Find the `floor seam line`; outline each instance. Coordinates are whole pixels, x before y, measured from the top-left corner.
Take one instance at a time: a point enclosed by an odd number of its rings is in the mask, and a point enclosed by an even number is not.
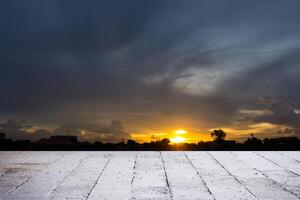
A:
[[[133,173],[131,181],[131,189],[130,196],[131,194],[130,199],[133,199],[133,188],[132,190],[134,179],[135,181],[136,172],[136,170],[135,172],[137,165],[136,167],[137,161],[137,154],[135,155],[135,159],[133,167]]]
[[[164,173],[165,177],[165,182],[166,180],[167,187],[169,191],[170,197],[171,200],[173,200],[173,193],[171,189],[168,177],[165,166],[165,162],[162,155],[161,151],[160,150],[160,155],[163,166]]]
[[[272,163],[275,165],[280,167],[284,169],[290,173],[299,177],[300,177],[300,174],[294,172],[290,170],[283,166],[282,166],[279,164],[271,160],[260,154],[256,152],[252,152],[255,154]]]
[[[59,182],[53,189],[48,192],[47,196],[50,196],[52,192],[56,190],[61,183],[73,172],[76,168],[80,166],[81,163],[89,157],[85,157],[84,159],[80,159],[80,160],[75,167],[72,168]]]
[[[98,182],[100,179],[103,173],[106,168],[112,157],[112,154],[109,154],[109,157],[103,168],[97,178],[93,186],[88,193],[86,199],[84,200],[87,200],[90,196],[90,195],[94,189],[95,187],[98,183]]]
[[[276,181],[268,176],[262,171],[256,168],[251,166],[251,168],[258,172],[263,176],[272,182],[277,185],[285,191],[295,196],[296,196],[299,200],[300,196],[293,192],[289,190],[282,184]],[[240,160],[234,153],[230,151],[230,153],[238,159]],[[246,164],[245,162],[241,160],[243,162]]]
[[[199,177],[206,188],[207,190],[213,198],[215,200],[217,199],[215,197],[209,188],[208,187],[206,183],[200,173],[196,168],[192,162],[186,154],[185,152],[184,154],[185,156],[195,171]]]
[[[219,164],[227,173],[231,176],[241,185],[256,199],[258,199],[254,193],[247,187],[243,184],[242,184],[240,180],[236,179],[238,178],[236,177],[223,166],[216,158],[212,156],[209,152],[205,151],[211,158],[215,160],[215,162]]]

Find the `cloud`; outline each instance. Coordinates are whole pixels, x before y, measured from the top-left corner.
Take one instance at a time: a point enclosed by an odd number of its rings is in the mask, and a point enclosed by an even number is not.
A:
[[[299,1],[295,0],[277,1],[272,3],[259,1],[243,2],[236,0],[221,2],[214,0],[168,1],[140,1],[136,0],[103,2],[75,0],[71,3],[67,1],[53,0],[39,1],[28,0],[16,3],[12,1],[0,1],[0,21],[2,28],[0,35],[0,52],[2,56],[0,62],[0,86],[3,96],[0,100],[0,117],[4,119],[11,117],[18,119],[26,119],[53,127],[63,124],[60,128],[64,130],[68,127],[80,134],[82,128],[90,134],[99,131],[102,136],[113,135],[127,135],[119,130],[112,130],[118,125],[99,127],[95,122],[118,118],[131,130],[154,129],[185,122],[206,129],[216,126],[229,126],[241,115],[255,115],[261,111],[249,113],[249,110],[261,110],[262,105],[257,106],[253,100],[260,96],[282,96],[288,99],[299,109],[300,96],[298,91],[300,71],[299,65],[300,45],[298,37],[300,33],[299,22]],[[284,124],[296,126],[298,121],[292,112],[283,117],[277,116],[255,119],[259,121],[277,122],[282,119]]]
[[[267,121],[273,123],[293,124],[299,124],[300,122],[300,115],[296,113],[295,112],[293,107],[292,104],[289,103],[281,99],[275,99],[273,102],[268,105],[269,106],[268,109],[272,114],[265,116],[258,117],[254,120],[259,121]]]
[[[248,114],[247,117],[246,115],[248,121],[251,121],[255,123],[270,123],[274,125],[279,125],[288,126],[278,130],[276,134],[295,134],[299,135],[300,133],[300,114],[296,113],[294,108],[292,104],[291,104],[287,101],[281,98],[276,98],[272,97],[262,98],[262,97],[258,99],[258,102],[263,104],[264,105],[268,106],[266,110],[265,111],[266,114],[253,115],[249,115],[249,112],[245,113]],[[252,112],[250,112],[250,114],[252,114]]]
[[[289,135],[294,135],[295,131],[293,128],[283,128],[276,133],[282,136]]]
[[[244,114],[242,115],[259,116],[263,116],[272,114],[272,112],[268,110],[264,109],[260,110],[259,109],[255,110],[242,109],[238,111],[240,112],[238,113]]]
[[[6,137],[12,139],[16,140],[17,139],[29,139],[35,141],[43,137],[48,137],[52,134],[46,129],[36,128],[32,125],[27,124],[25,121],[17,121],[10,119],[8,119],[8,120],[0,124],[0,132],[6,133]]]
[[[131,136],[124,128],[121,121],[116,120],[112,120],[110,125],[105,125],[98,123],[74,123],[64,124],[53,130],[44,128],[40,128],[37,126],[27,124],[25,121],[16,121],[10,119],[0,124],[0,132],[6,133],[6,137],[14,140],[21,139],[29,139],[33,141],[36,141],[42,138],[48,138],[53,135],[74,135],[78,137],[82,141],[87,141],[87,140],[92,142],[96,140],[103,142],[112,142],[114,143],[131,138]]]
[[[93,141],[97,140],[103,142],[114,142],[112,143],[118,142],[129,139],[131,137],[129,133],[125,131],[121,121],[116,120],[112,120],[110,124],[107,126],[102,124],[96,123],[76,123],[64,124],[55,130],[55,134],[64,135],[74,135],[78,136],[80,140],[86,140]]]

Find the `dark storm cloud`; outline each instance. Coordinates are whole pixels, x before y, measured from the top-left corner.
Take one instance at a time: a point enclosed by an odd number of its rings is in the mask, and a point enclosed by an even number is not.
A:
[[[128,134],[124,129],[124,128],[121,121],[116,120],[112,120],[110,125],[107,126],[102,124],[96,123],[70,123],[61,125],[58,129],[55,130],[55,132],[60,133],[65,133],[70,130],[83,130],[96,133],[111,134]]]
[[[104,142],[114,142],[116,143],[131,138],[131,134],[127,132],[123,126],[122,122],[117,120],[112,120],[110,124],[108,125],[96,123],[76,123],[62,124],[57,128],[52,130],[48,129],[40,128],[30,124],[28,124],[24,121],[18,121],[10,119],[0,124],[0,132],[5,133],[7,137],[14,140],[23,139],[28,139],[34,141],[36,141],[42,138],[48,138],[52,135],[75,135],[82,141],[94,141],[96,140]]]
[[[2,54],[1,65],[1,88],[7,99],[0,108],[5,111],[22,111],[28,109],[44,107],[43,101],[49,101],[60,104],[64,99],[68,102],[70,98],[79,98],[87,94],[91,95],[97,91],[105,92],[101,89],[113,90],[117,79],[112,68],[116,65],[105,55],[114,49],[127,43],[140,31],[147,14],[154,2],[144,8],[137,5],[133,2],[122,5],[116,2],[110,3],[91,3],[82,5],[83,1],[50,1],[46,2],[25,1],[15,6],[13,2],[3,2],[1,7],[4,11],[1,18],[4,25],[1,35],[1,50]]]
[[[60,125],[60,127],[54,130],[54,133],[59,135],[63,134],[64,135],[68,134],[75,135],[81,140],[88,140],[92,141],[96,140],[104,142],[120,142],[120,141],[129,139],[131,137],[129,133],[125,130],[121,121],[116,120],[112,120],[110,124],[106,125],[98,123],[72,123]]]
[[[119,142],[122,140],[126,140],[130,138],[130,133],[127,132],[123,126],[122,122],[117,120],[112,120],[110,124],[108,125],[103,124],[99,123],[74,123],[76,122],[65,124],[59,125],[59,127],[52,130],[48,130],[43,128],[38,128],[37,126],[29,124],[24,121],[18,121],[10,119],[0,124],[0,132],[5,133],[7,138],[16,140],[21,139],[29,139],[33,141],[36,141],[42,138],[48,138],[52,135],[76,135],[80,140],[84,141],[88,140],[91,141],[98,140],[104,142]]]
[[[7,137],[15,140],[18,139],[29,139],[35,141],[43,137],[48,137],[52,134],[50,132],[45,129],[37,128],[36,127],[33,131],[29,131],[29,129],[33,129],[35,127],[32,125],[27,124],[25,121],[18,121],[10,119],[0,124],[0,132],[1,132],[5,133]]]
[[[268,108],[269,111],[271,111],[271,114],[266,116],[261,116],[254,119],[254,121],[259,122],[269,122],[275,124],[282,124],[290,127],[292,128],[287,128],[281,131],[284,134],[293,133],[294,131],[297,135],[298,134],[300,133],[300,114],[296,114],[294,106],[288,102],[287,102],[282,99],[274,99],[273,101],[269,103]]]
[[[284,53],[283,55],[277,55],[275,59],[267,63],[260,64],[255,67],[248,70],[244,73],[240,74],[238,77],[234,77],[228,85],[228,92],[232,92],[232,90],[241,91],[248,91],[243,94],[254,97],[261,96],[282,96],[286,98],[294,100],[296,102],[300,101],[300,96],[297,91],[300,83],[298,76],[300,72],[300,62],[299,58],[300,54],[300,48],[296,48]]]
[[[296,89],[300,87],[299,49],[300,45],[299,11],[300,4],[295,0],[265,2],[257,1],[216,1],[212,0],[192,1],[76,1],[59,0],[39,1],[28,0],[16,2],[11,1],[0,1],[0,21],[1,25],[0,44],[0,89],[2,93],[0,100],[0,111],[3,118],[12,116],[41,122],[59,124],[69,124],[79,120],[84,124],[97,119],[106,120],[117,118],[143,124],[148,120],[156,122],[162,121],[157,116],[165,118],[171,115],[182,116],[201,122],[203,126],[217,126],[230,124],[237,118],[239,109],[247,108],[256,109],[257,105],[254,100],[258,97],[267,95],[284,96],[297,105],[300,96]]]
[[[242,111],[245,115],[243,118],[239,119],[239,122],[249,124],[265,123],[269,123],[274,125],[278,125],[283,126],[273,134],[284,135],[291,135],[295,134],[299,137],[300,129],[300,115],[297,111],[292,103],[286,99],[284,99],[281,97],[273,97],[269,96],[267,97],[259,97],[256,103],[262,106],[260,110],[252,110]]]

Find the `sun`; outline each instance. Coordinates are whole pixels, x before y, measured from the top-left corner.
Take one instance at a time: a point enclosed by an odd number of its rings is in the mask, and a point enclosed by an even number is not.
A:
[[[187,133],[188,132],[182,129],[177,129],[179,130],[175,130],[174,133],[177,135],[183,135]]]
[[[185,141],[187,139],[185,138],[180,136],[176,136],[172,138],[170,138],[170,141],[173,143],[181,143]]]

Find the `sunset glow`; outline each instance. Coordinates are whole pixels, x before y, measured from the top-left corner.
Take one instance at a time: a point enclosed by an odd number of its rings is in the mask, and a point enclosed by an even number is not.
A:
[[[177,136],[173,138],[170,138],[171,143],[181,143],[185,141],[186,139],[186,138],[178,136]]]
[[[174,133],[177,135],[182,135],[187,133],[187,131],[180,129],[178,131],[177,129]]]
[[[171,139],[175,143],[197,143],[201,141],[212,141],[211,132],[216,129],[221,129],[227,134],[226,139],[244,141],[253,135],[258,138],[289,137],[300,137],[300,94],[297,90],[300,86],[300,39],[299,13],[300,1],[248,1],[242,4],[239,0],[221,1],[154,1],[134,1],[130,4],[126,1],[68,1],[54,0],[36,1],[25,1],[20,5],[12,1],[1,1],[1,6],[0,19],[3,26],[0,35],[0,71],[1,91],[4,97],[0,99],[0,143],[3,132],[8,139],[37,141],[57,135],[69,135],[76,136],[80,142],[125,143],[130,139],[142,143],[158,142],[164,139]]]

